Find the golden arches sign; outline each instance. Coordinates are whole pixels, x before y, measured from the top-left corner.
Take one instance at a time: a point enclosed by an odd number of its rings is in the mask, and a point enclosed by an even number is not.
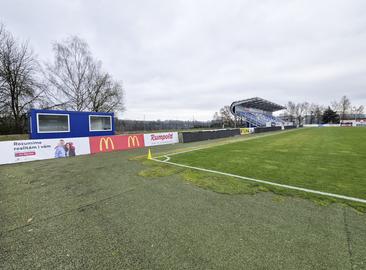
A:
[[[103,151],[103,144],[105,149],[105,150],[109,150],[109,146],[111,146],[111,148],[113,151],[115,147],[113,141],[110,137],[104,138],[106,137],[104,137],[100,139],[99,148],[100,151]]]
[[[139,148],[140,144],[139,140],[137,136],[129,136],[128,139],[128,148],[130,148],[132,144],[133,147],[136,147],[136,144]]]

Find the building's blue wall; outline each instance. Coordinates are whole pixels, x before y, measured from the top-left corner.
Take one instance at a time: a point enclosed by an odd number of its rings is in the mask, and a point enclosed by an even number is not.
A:
[[[28,112],[30,128],[28,129],[30,130],[29,135],[30,139],[40,139],[59,138],[82,137],[99,136],[103,136],[114,135],[115,130],[114,115],[113,113],[93,112],[80,112],[72,111],[50,110],[39,110],[33,109]],[[70,123],[70,132],[50,133],[38,133],[37,122],[37,113],[67,114],[69,115]],[[105,131],[89,132],[89,115],[107,115],[112,117],[112,131]]]

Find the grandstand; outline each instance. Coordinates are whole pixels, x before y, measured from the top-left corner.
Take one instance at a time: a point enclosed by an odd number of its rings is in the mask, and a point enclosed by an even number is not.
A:
[[[273,116],[273,112],[280,110],[285,109],[285,107],[266,100],[258,97],[247,99],[233,102],[230,107],[231,112],[242,121],[243,124],[250,127],[259,127],[282,126],[285,124],[284,121],[277,117]]]

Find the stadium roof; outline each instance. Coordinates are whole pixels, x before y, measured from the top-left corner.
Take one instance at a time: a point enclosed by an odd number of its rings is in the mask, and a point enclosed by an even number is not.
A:
[[[232,113],[235,113],[235,107],[240,105],[241,106],[245,108],[252,108],[270,112],[272,112],[280,110],[285,109],[285,107],[269,101],[258,97],[254,97],[254,98],[245,99],[245,100],[236,101],[231,104],[230,109]]]

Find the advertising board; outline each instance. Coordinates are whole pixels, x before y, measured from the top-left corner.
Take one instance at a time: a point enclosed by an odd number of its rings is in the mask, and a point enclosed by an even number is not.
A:
[[[158,133],[144,134],[144,139],[145,145],[146,147],[153,146],[169,144],[174,144],[179,142],[178,133],[176,132],[166,132],[162,133]]]
[[[92,154],[102,152],[106,152],[126,150],[145,147],[144,140],[144,134],[132,134],[130,135],[123,135],[105,136],[89,137],[90,151]]]
[[[254,133],[254,128],[240,128],[240,131],[241,135],[246,135],[252,133]]]
[[[85,138],[46,139],[40,140],[30,140],[8,141],[0,142],[0,164],[22,162],[55,158],[74,157],[72,156],[90,154],[89,140],[86,136]]]
[[[179,141],[177,132],[166,132],[162,133],[140,134],[88,137],[52,139],[28,140],[8,141],[0,142],[0,164],[5,164],[30,161],[56,158],[71,157],[78,155],[92,154],[102,152],[106,152],[126,150],[138,148],[142,148],[146,146],[154,146],[178,143]]]

